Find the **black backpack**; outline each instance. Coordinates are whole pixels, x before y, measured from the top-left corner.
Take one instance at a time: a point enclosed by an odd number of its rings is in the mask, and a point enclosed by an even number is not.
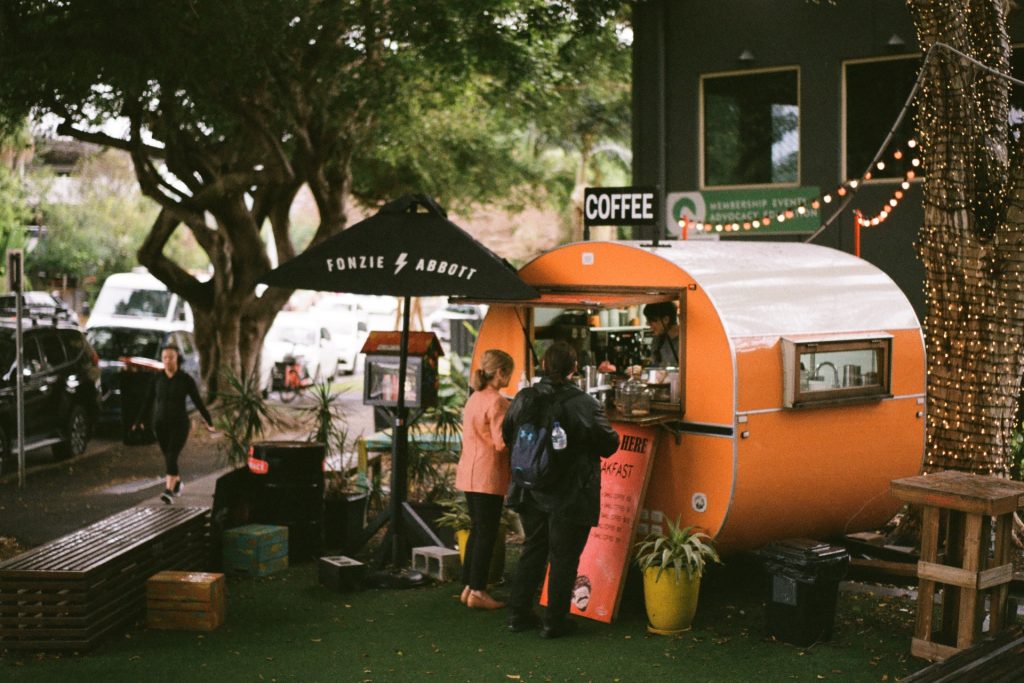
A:
[[[566,469],[568,454],[564,451],[555,450],[552,445],[551,435],[554,423],[558,420],[561,412],[557,394],[536,392],[533,398],[527,402],[519,419],[510,453],[512,482],[525,489],[543,491],[551,488],[560,481]]]

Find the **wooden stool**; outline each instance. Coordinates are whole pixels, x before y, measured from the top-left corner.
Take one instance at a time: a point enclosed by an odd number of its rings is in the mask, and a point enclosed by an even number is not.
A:
[[[1024,504],[1024,483],[988,476],[980,476],[954,471],[945,471],[891,481],[892,494],[899,500],[923,507],[920,560],[918,566],[919,588],[915,632],[910,650],[913,655],[934,661],[944,659],[974,644],[980,638],[984,611],[984,591],[989,593],[990,635],[1004,627],[1008,585],[1012,579],[1013,569],[1010,556],[1013,513]],[[933,629],[933,603],[938,584],[942,613],[939,631]],[[945,562],[939,563],[940,519],[944,515],[946,519]],[[991,559],[988,551],[992,528],[992,518],[995,518],[995,546]]]

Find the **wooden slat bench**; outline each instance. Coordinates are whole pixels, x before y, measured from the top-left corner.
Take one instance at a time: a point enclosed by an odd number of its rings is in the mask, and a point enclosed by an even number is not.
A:
[[[145,613],[145,581],[159,571],[171,569],[190,570],[203,568],[209,557],[208,535],[209,509],[164,506],[131,508],[0,563],[0,649],[83,650],[91,648],[104,635]]]
[[[1002,631],[993,637],[985,639],[943,661],[935,663],[903,679],[903,683],[938,683],[942,682],[1015,683],[1021,680],[1024,673],[1024,634],[1019,627]]]

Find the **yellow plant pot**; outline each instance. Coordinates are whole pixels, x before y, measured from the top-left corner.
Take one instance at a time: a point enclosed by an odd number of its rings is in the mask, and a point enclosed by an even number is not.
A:
[[[655,634],[672,635],[687,631],[691,628],[697,606],[701,580],[699,576],[688,577],[684,571],[678,578],[674,569],[666,569],[658,576],[659,568],[653,567],[644,570],[643,583],[646,609],[648,617],[648,631]]]
[[[460,563],[464,565],[465,563],[465,555],[470,533],[470,529],[456,529],[455,535],[460,557]]]
[[[507,526],[502,522],[497,536],[489,570],[488,581],[491,583],[495,583],[502,579],[504,571],[506,548],[505,538],[507,533]],[[465,554],[470,532],[468,529],[459,529],[455,531],[456,540],[460,556],[460,561],[464,566],[465,562]]]

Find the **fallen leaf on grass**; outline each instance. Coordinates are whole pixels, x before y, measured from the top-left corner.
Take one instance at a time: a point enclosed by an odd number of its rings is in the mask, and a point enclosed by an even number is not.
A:
[[[322,638],[310,638],[311,642],[315,643],[319,643],[322,642]]]
[[[521,676],[518,674],[506,674],[506,678],[512,680],[521,680]]]

